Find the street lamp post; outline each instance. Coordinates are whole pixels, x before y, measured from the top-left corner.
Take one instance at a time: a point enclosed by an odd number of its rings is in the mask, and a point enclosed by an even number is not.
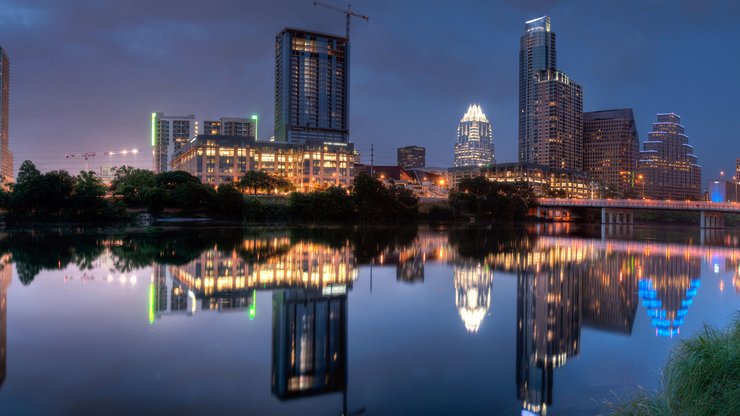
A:
[[[642,199],[645,199],[645,183],[644,176],[643,174],[639,174],[638,177],[642,184]]]

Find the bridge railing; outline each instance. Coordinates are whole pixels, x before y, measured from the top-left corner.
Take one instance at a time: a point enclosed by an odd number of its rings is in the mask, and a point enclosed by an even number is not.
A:
[[[583,207],[598,208],[659,209],[709,211],[740,212],[740,203],[734,202],[726,202],[720,203],[716,202],[694,201],[643,200],[611,199],[574,199],[552,198],[538,198],[539,205],[546,207]]]

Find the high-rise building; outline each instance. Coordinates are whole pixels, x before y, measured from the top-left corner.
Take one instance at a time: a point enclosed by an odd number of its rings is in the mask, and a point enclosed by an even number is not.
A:
[[[292,143],[349,142],[349,44],[345,37],[313,32],[290,28],[286,28],[276,36],[275,121],[275,141]]]
[[[556,34],[550,30],[550,17],[545,16],[525,22],[525,32],[520,39],[519,66],[519,162],[534,163],[534,146],[535,142],[534,131],[535,127],[534,109],[537,96],[535,74],[543,70],[556,70]]]
[[[701,198],[701,168],[697,162],[697,158],[693,153],[693,148],[688,142],[688,138],[684,133],[684,127],[680,123],[680,117],[673,113],[657,114],[657,122],[653,124],[653,131],[648,133],[648,139],[643,142],[644,150],[640,152],[640,159],[639,164],[644,196],[653,199],[665,199],[682,200],[686,199],[697,200]]]
[[[455,160],[454,164],[456,167],[465,166],[481,166],[495,163],[494,149],[491,124],[479,105],[472,103],[460,121],[457,132],[457,140],[455,144]]]
[[[604,196],[617,196],[622,197],[634,194],[638,187],[636,183],[639,154],[639,139],[632,109],[616,109],[583,113],[583,142],[584,169],[603,191]]]
[[[583,102],[582,87],[556,68],[555,34],[550,30],[550,20],[547,16],[525,22],[525,32],[520,39],[519,150],[519,162],[537,164],[559,169],[583,170]]]
[[[739,157],[736,161],[736,171],[735,180],[736,182],[740,182],[740,159]]]
[[[234,136],[255,137],[255,123],[253,119],[245,118],[221,117],[218,121],[212,120],[203,121],[203,129],[202,134],[207,135],[219,135]]]
[[[198,134],[198,125],[193,114],[186,116],[166,116],[162,113],[152,113],[151,126],[151,140],[153,149],[154,171],[157,173],[168,171],[170,164],[174,158],[175,153],[183,147],[194,137]]]
[[[9,61],[8,57],[4,49],[0,46],[0,174],[6,182],[13,182],[13,155],[10,150],[9,143],[9,78],[10,74]]]
[[[426,148],[414,145],[398,148],[397,153],[397,165],[405,169],[420,168],[425,167],[425,149]]]
[[[548,70],[538,72],[535,76],[537,98],[534,107],[531,135],[534,139],[534,146],[533,163],[553,168],[583,171],[583,102],[581,86],[570,80],[563,72]]]

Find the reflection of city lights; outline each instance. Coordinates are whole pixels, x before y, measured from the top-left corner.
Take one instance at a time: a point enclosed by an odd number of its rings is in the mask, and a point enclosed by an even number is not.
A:
[[[151,324],[153,324],[155,319],[155,286],[154,284],[150,284],[149,289],[149,314],[148,316],[150,325]]]

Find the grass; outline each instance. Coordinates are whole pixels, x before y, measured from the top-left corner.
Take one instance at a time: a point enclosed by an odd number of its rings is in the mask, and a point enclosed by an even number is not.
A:
[[[691,415],[699,416],[740,414],[740,315],[737,315],[727,330],[719,330],[706,326],[701,333],[677,346],[672,353],[662,375],[662,390],[653,396],[642,391],[627,402],[609,405],[614,415],[646,416]]]

